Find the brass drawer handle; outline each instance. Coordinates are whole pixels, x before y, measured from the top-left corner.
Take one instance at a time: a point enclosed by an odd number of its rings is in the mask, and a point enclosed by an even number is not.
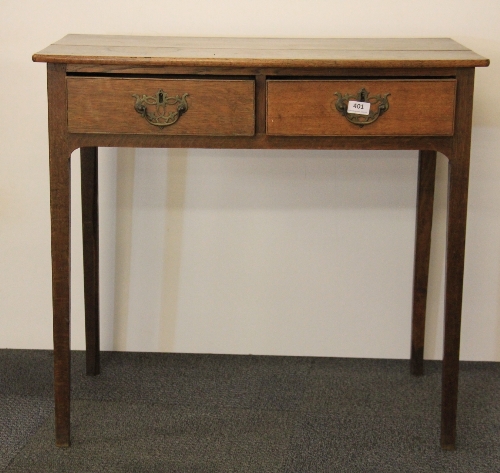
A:
[[[189,94],[185,93],[181,96],[178,95],[169,97],[168,94],[161,89],[159,89],[155,96],[139,95],[135,94],[131,95],[136,99],[134,109],[152,125],[157,126],[161,128],[175,124],[179,119],[188,109],[188,104],[186,98]],[[172,108],[166,106],[174,106],[177,105],[176,110],[169,112]]]
[[[387,98],[391,93],[375,95],[370,98],[369,93],[365,88],[361,88],[356,95],[347,94],[343,95],[339,92],[334,93],[338,98],[335,104],[335,108],[350,122],[361,127],[368,125],[374,122],[383,114],[389,110],[389,102]],[[367,102],[371,104],[369,113],[368,115],[364,115],[352,113],[348,113],[348,101],[353,100],[359,102]],[[377,106],[376,110],[372,110],[372,106]]]

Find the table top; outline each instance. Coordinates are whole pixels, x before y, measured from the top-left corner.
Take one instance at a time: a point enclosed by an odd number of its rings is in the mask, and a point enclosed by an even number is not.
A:
[[[32,56],[35,62],[78,64],[99,64],[144,66],[227,67],[311,67],[360,68],[385,67],[389,68],[456,67],[484,67],[490,65],[488,60],[449,38],[227,38],[216,37],[196,38],[189,37],[82,35],[70,34]]]

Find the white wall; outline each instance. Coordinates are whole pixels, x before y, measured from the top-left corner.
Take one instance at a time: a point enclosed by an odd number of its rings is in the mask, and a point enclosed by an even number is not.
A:
[[[101,149],[100,168],[102,346],[107,350],[237,353],[403,358],[409,357],[411,292],[416,180],[416,152],[317,152]],[[302,37],[451,37],[492,60],[491,67],[477,70],[467,242],[462,341],[462,359],[500,361],[500,114],[497,93],[500,76],[500,42],[498,38],[499,3],[495,0],[346,1],[305,0],[121,1],[3,0],[0,5],[0,82],[3,98],[0,114],[0,348],[48,348],[52,347],[48,162],[45,66],[31,62],[31,55],[68,33]],[[426,358],[441,357],[446,159],[439,157],[426,348]],[[78,156],[74,155],[72,314],[72,348],[84,348]]]

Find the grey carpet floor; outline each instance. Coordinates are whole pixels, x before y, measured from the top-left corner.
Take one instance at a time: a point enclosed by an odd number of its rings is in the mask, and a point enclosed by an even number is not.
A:
[[[52,385],[52,353],[48,351],[20,350],[0,350],[0,471],[26,473],[64,472],[203,473],[220,472],[335,473],[448,472],[487,473],[500,472],[500,363],[461,362],[457,451],[444,453],[439,447],[440,401],[440,362],[426,362],[426,375],[418,378],[409,376],[408,361],[249,356],[127,353],[105,352],[102,357],[102,374],[96,377],[85,377],[84,353],[73,353],[72,422],[72,446],[68,450],[54,447]]]

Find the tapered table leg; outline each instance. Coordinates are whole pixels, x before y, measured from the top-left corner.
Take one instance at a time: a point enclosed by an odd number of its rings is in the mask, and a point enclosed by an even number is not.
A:
[[[443,369],[441,444],[444,449],[455,449],[458,392],[459,358],[461,314],[463,286],[464,258],[466,223],[467,187],[468,163],[450,163],[447,244],[446,287]]]
[[[81,159],[81,186],[83,249],[84,279],[85,317],[86,343],[86,371],[88,375],[97,375],[100,371],[99,322],[99,241],[98,218],[98,152],[96,147],[86,147],[80,149]]]
[[[419,151],[417,202],[416,221],[415,254],[413,288],[413,303],[411,349],[410,370],[413,375],[423,375],[423,367],[424,341],[429,267],[434,196],[436,161],[436,151]]]
[[[52,279],[53,313],[55,413],[56,446],[69,446],[70,442],[70,151],[67,144],[66,125],[65,65],[48,64],[49,132],[50,201],[51,219]]]
[[[447,232],[444,338],[442,385],[441,445],[443,449],[451,450],[455,449],[458,390],[460,335],[462,304],[467,210],[472,115],[472,106],[474,75],[474,69],[460,71],[457,75],[457,96],[455,130],[452,153],[449,157],[449,178],[448,201]]]

